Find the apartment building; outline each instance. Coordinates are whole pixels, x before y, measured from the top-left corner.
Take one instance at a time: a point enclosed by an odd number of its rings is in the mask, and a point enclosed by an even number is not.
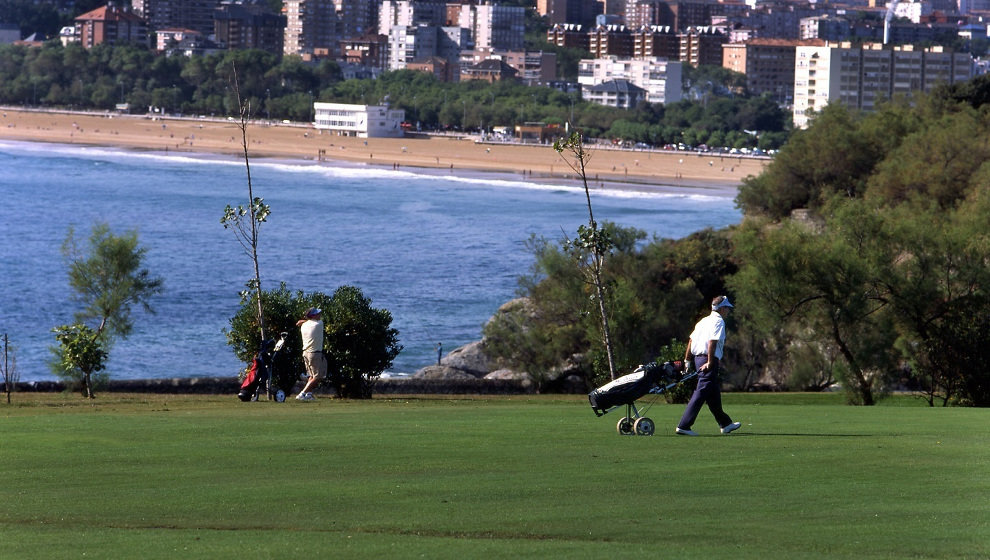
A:
[[[583,32],[586,42],[584,48],[597,58],[603,58],[612,56],[622,58],[652,58],[661,57],[686,62],[694,66],[701,64],[722,65],[722,45],[728,42],[728,36],[721,32],[720,28],[709,26],[688,28],[682,32],[674,33],[672,26],[648,26],[633,30],[623,25],[610,24],[598,26]],[[583,28],[576,26],[557,25],[547,31],[547,41],[560,46],[577,46],[581,44],[580,36]]]
[[[408,63],[429,58],[437,55],[439,44],[439,38],[438,27],[426,25],[416,26],[392,26],[388,35],[388,62],[387,69],[392,70],[398,70],[407,68]]]
[[[153,31],[170,28],[179,28],[197,31],[206,36],[212,35],[214,31],[214,13],[220,5],[220,0],[132,0],[131,5],[134,12],[146,19],[148,28]]]
[[[795,68],[796,50],[798,46],[825,46],[825,41],[817,39],[800,40],[778,39],[763,39],[757,38],[741,43],[723,45],[723,53],[722,66],[730,70],[745,74],[747,91],[755,95],[770,94],[779,105],[793,106],[794,98]]]
[[[487,59],[473,65],[467,66],[462,66],[460,70],[460,81],[467,81],[478,80],[490,83],[515,80],[519,72],[510,66],[505,61],[498,59]]]
[[[460,51],[460,63],[462,67],[468,67],[489,59],[500,59],[517,71],[516,78],[522,83],[529,85],[537,85],[551,83],[557,79],[556,66],[556,54],[552,52],[540,51],[511,51],[477,48],[473,50]]]
[[[655,0],[629,0],[625,2],[621,15],[625,24],[633,29],[637,29],[647,26],[661,25],[661,22],[669,26],[673,21],[672,13],[669,7],[666,3]],[[614,12],[606,12],[610,14]]]
[[[367,0],[335,0],[337,8],[338,34],[343,40],[365,37],[378,31],[378,21],[379,13],[377,4]]]
[[[675,60],[680,60],[681,39],[671,26],[654,26],[644,26],[633,32],[633,58],[645,58],[660,57]]]
[[[258,49],[280,55],[284,52],[284,38],[287,21],[285,16],[275,13],[265,5],[261,4],[224,1],[214,14],[214,32],[216,40],[228,49]]]
[[[461,4],[457,26],[470,30],[476,48],[485,48],[505,50],[518,50],[524,47],[525,21],[525,8],[517,6],[502,6],[488,2],[476,5]]]
[[[629,109],[635,107],[639,102],[647,100],[647,91],[624,79],[617,79],[594,85],[582,86],[582,98],[589,102],[604,106]]]
[[[109,4],[83,14],[74,19],[74,31],[72,39],[88,49],[98,44],[118,45],[129,43],[148,45],[148,30],[145,20],[126,6],[121,7],[114,4]]]
[[[573,48],[577,48],[589,50],[590,42],[589,27],[579,24],[558,23],[550,27],[547,32],[547,42],[560,47]]]
[[[796,127],[806,127],[813,113],[820,110],[830,102],[839,102],[853,110],[874,111],[878,104],[896,97],[909,97],[916,91],[928,92],[940,83],[953,83],[967,81],[973,77],[974,67],[972,57],[967,53],[953,53],[941,47],[932,47],[920,50],[908,45],[890,47],[875,43],[857,46],[847,43],[819,46],[798,46],[796,51],[793,119]]]
[[[286,18],[286,25],[284,35],[284,53],[299,55],[306,58],[318,55],[333,55],[336,51],[338,39],[336,31],[337,22],[335,5],[333,0],[285,0],[283,8]]]
[[[414,0],[385,0],[380,3],[378,22],[378,34],[388,35],[393,27],[427,26],[440,27],[448,24],[447,7],[443,2],[429,2]]]
[[[626,80],[646,91],[646,101],[652,103],[672,103],[681,100],[682,78],[682,63],[678,61],[670,61],[661,58],[637,59],[610,56],[596,59],[586,59],[579,61],[578,80],[583,90],[588,87],[615,80]]]
[[[634,35],[623,25],[599,25],[589,32],[589,50],[594,57],[601,58],[608,56],[625,57],[633,56]]]
[[[728,42],[728,36],[718,28],[710,26],[701,26],[699,27],[690,27],[678,35],[680,46],[678,59],[689,64],[694,67],[701,65],[722,65],[722,46]]]
[[[541,16],[545,16],[550,25],[568,23],[588,26],[593,24],[597,16],[603,13],[603,3],[596,0],[537,0],[537,11]]]
[[[359,66],[378,69],[386,69],[388,59],[388,36],[373,34],[367,34],[359,37],[345,38],[338,43],[339,59],[348,65]]]

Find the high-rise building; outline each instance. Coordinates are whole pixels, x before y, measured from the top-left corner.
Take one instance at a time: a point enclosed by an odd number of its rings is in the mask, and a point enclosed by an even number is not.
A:
[[[284,53],[305,56],[328,54],[332,56],[335,52],[337,44],[337,29],[336,8],[333,0],[286,0],[283,7],[286,17],[286,24],[284,38]]]
[[[439,2],[431,2],[412,0],[383,0],[379,8],[378,27],[378,34],[389,35],[392,27],[427,26],[440,27],[446,25],[447,15],[446,4]]]
[[[723,45],[723,67],[746,75],[746,87],[749,93],[755,95],[770,94],[779,105],[792,106],[794,99],[794,78],[796,50],[798,46],[825,46],[825,41],[817,39],[798,40],[788,39],[769,39],[757,38],[741,43]]]
[[[819,111],[831,102],[838,102],[853,110],[874,111],[879,103],[898,97],[909,97],[916,92],[928,92],[941,83],[951,84],[972,79],[974,66],[971,54],[950,52],[940,46],[918,50],[909,45],[891,47],[878,44],[854,46],[849,42],[822,46],[798,46],[796,51],[793,119],[796,127],[806,127],[814,111]]]
[[[438,47],[438,27],[426,25],[406,26],[396,26],[391,27],[388,37],[388,70],[397,70],[406,68],[408,63],[436,56]]]
[[[338,18],[338,33],[344,39],[361,37],[377,31],[378,27],[378,5],[370,0],[335,0]]]
[[[594,25],[596,16],[602,13],[603,4],[596,0],[537,0],[537,11],[541,16],[545,16],[550,25],[561,23],[565,23],[585,25]]]
[[[486,48],[504,50],[515,50],[523,48],[524,44],[525,24],[525,8],[516,6],[502,6],[487,2],[477,5],[461,4],[458,25],[462,28],[469,29],[474,39],[475,48]]]
[[[135,13],[145,18],[151,31],[169,28],[181,28],[197,31],[206,36],[212,35],[214,31],[213,15],[220,4],[220,0],[132,0],[131,5]]]
[[[286,17],[275,13],[264,4],[236,0],[223,2],[214,14],[214,31],[216,40],[228,49],[259,49],[282,56],[284,47],[284,31],[286,27]]]
[[[623,18],[626,25],[633,29],[638,29],[645,26],[651,26],[658,25],[662,22],[661,13],[666,7],[664,3],[657,0],[628,0],[625,4],[624,9]]]

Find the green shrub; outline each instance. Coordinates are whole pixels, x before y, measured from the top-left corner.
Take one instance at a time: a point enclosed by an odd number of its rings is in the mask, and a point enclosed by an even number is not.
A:
[[[358,288],[351,286],[340,286],[331,297],[319,292],[307,294],[301,291],[290,292],[282,282],[278,289],[262,292],[267,338],[276,339],[280,333],[286,333],[286,343],[274,362],[275,379],[279,387],[287,392],[291,390],[305,370],[301,354],[301,335],[296,323],[311,306],[322,309],[325,329],[324,348],[328,364],[328,374],[323,384],[334,389],[340,396],[350,398],[370,398],[374,382],[381,373],[390,366],[403,347],[398,342],[398,331],[391,327],[392,316],[388,310],[372,308],[370,299],[366,298]],[[249,366],[261,345],[256,310],[256,295],[252,292],[230,320],[230,329],[225,330],[226,337],[236,356]]]

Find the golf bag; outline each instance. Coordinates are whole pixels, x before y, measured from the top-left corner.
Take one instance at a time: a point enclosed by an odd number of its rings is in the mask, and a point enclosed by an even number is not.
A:
[[[660,364],[652,363],[640,366],[632,373],[621,377],[592,391],[588,396],[592,408],[597,416],[601,416],[616,407],[624,405],[632,405],[635,400],[649,393],[660,386],[670,383],[675,384],[681,380],[681,362],[667,362]]]
[[[263,341],[261,348],[254,358],[251,366],[241,384],[238,398],[242,401],[257,401],[261,395],[267,393],[269,400],[280,402],[285,401],[285,392],[279,388],[274,372],[274,365],[275,359],[284,344],[287,333],[282,333],[278,342],[268,339]]]

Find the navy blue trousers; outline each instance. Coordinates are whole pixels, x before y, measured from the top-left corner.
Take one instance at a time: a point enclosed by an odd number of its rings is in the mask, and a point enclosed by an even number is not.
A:
[[[677,427],[686,430],[692,427],[701,409],[702,405],[706,404],[720,427],[723,428],[732,423],[731,419],[722,409],[718,371],[718,367],[699,373],[697,386]],[[706,356],[696,356],[694,360],[696,369],[708,361]]]

